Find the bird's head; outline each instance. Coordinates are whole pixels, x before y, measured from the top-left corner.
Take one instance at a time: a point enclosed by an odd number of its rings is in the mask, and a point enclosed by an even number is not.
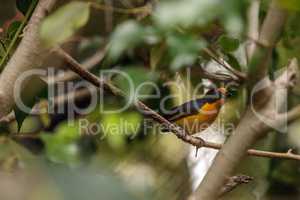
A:
[[[220,87],[219,89],[218,87],[218,91],[221,96],[222,94],[222,98],[228,98],[234,96],[235,96],[235,95],[237,91],[237,89],[235,88],[224,87]]]

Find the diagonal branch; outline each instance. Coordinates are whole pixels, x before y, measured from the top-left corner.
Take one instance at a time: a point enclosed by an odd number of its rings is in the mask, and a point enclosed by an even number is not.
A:
[[[172,123],[147,106],[141,101],[137,100],[134,104],[135,106],[142,114],[150,117],[162,125],[169,130],[181,140],[194,146],[197,148],[201,148],[203,147],[210,148],[218,150],[222,148],[222,144],[219,144],[206,141],[201,138],[192,136],[187,134],[184,129]],[[128,95],[121,90],[105,80],[98,77],[84,69],[77,61],[64,51],[59,48],[54,51],[69,64],[69,69],[78,74],[82,78],[99,88],[103,88],[117,96],[125,97]],[[288,153],[279,153],[263,151],[256,150],[250,149],[248,151],[248,155],[256,156],[260,157],[277,158],[291,159],[296,160],[300,160],[300,155],[297,155],[290,152]]]
[[[22,40],[17,49],[8,63],[5,67],[0,77],[0,119],[11,111],[14,104],[14,91],[15,83],[18,77],[23,73],[34,68],[40,67],[47,56],[49,51],[43,47],[39,39],[39,28],[41,21],[45,18],[47,14],[54,6],[57,0],[40,0],[36,7],[28,24]]]
[[[220,196],[222,196],[229,192],[233,190],[238,186],[242,184],[247,184],[254,179],[252,178],[254,177],[250,177],[245,175],[238,175],[236,176],[230,177],[226,184],[222,189],[219,195]]]
[[[106,45],[102,48],[101,48],[94,53],[95,54],[85,60],[82,64],[82,65],[85,69],[90,70],[102,61],[106,54],[108,49],[108,45]],[[64,72],[61,76],[61,74],[59,74],[53,77],[48,78],[49,82],[48,80],[47,84],[54,84],[58,82],[64,82],[76,79],[78,76],[78,75],[71,71],[66,71],[68,72]]]
[[[209,48],[205,48],[202,50],[216,62],[222,66],[227,70],[232,73],[234,77],[231,78],[238,80],[238,82],[242,82],[246,80],[247,78],[246,74],[244,74],[244,73],[237,70],[232,67],[226,62],[222,59],[215,55],[215,53],[213,53]]]

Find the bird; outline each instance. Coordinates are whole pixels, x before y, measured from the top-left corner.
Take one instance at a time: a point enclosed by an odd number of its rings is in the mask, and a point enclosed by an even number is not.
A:
[[[186,132],[190,135],[204,131],[206,129],[214,122],[218,115],[221,108],[225,102],[225,98],[230,96],[232,94],[224,87],[218,87],[220,88],[215,88],[208,90],[203,97],[192,100],[186,102],[181,105],[171,108],[168,112],[161,115],[166,119],[171,122],[176,124],[185,129]]]

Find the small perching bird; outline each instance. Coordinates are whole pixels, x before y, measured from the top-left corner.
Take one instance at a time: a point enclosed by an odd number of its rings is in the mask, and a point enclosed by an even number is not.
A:
[[[217,117],[220,110],[225,101],[225,98],[231,95],[229,91],[223,87],[211,89],[201,98],[195,99],[187,102],[181,105],[175,107],[166,113],[163,114],[164,117],[171,122],[173,122],[182,127],[186,130],[188,134],[194,134],[203,131],[207,128],[214,122]]]

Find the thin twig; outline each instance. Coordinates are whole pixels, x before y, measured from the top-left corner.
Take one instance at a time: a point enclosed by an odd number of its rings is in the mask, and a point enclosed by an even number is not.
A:
[[[92,56],[86,59],[82,64],[82,65],[85,69],[89,70],[91,69],[102,61],[106,54],[108,49],[108,45],[106,45],[102,48],[101,48],[95,52]],[[63,72],[62,74],[54,75],[56,76],[47,78],[47,83],[50,84],[54,84],[60,82],[64,82],[73,80],[77,78],[78,76],[77,74],[71,71],[66,71],[68,72]]]
[[[203,51],[215,61],[222,66],[227,70],[230,72],[239,79],[240,82],[242,82],[246,80],[247,78],[246,74],[244,74],[244,73],[237,70],[232,67],[226,62],[223,60],[219,58],[208,48],[204,48]]]
[[[200,66],[199,68],[201,72],[201,76],[202,78],[206,78],[214,81],[220,81],[227,82],[234,81],[238,82],[240,81],[239,78],[236,77],[228,74],[229,73],[210,73],[203,68],[205,67]]]
[[[199,137],[195,137],[187,134],[185,130],[179,126],[170,122],[166,119],[137,99],[134,103],[135,106],[142,114],[150,117],[159,123],[163,125],[180,139],[185,142],[190,144],[198,148],[207,147],[205,148],[210,148],[218,150],[222,148],[222,144],[212,143],[213,142],[208,142]],[[81,77],[95,86],[107,90],[117,96],[125,97],[128,95],[121,90],[105,80],[98,77],[83,68],[77,61],[64,51],[60,48],[58,48],[54,51],[65,60],[69,65],[69,69],[75,72]],[[252,156],[274,158],[280,158],[296,160],[300,160],[300,155],[294,154],[290,152],[284,153],[280,153],[264,151],[250,149],[247,153]]]
[[[253,177],[252,177],[245,175],[236,175],[238,176],[233,176],[229,178],[228,182],[226,184],[222,189],[219,196],[222,196],[227,193],[232,191],[233,190],[238,186],[242,184],[247,184],[253,180]]]

